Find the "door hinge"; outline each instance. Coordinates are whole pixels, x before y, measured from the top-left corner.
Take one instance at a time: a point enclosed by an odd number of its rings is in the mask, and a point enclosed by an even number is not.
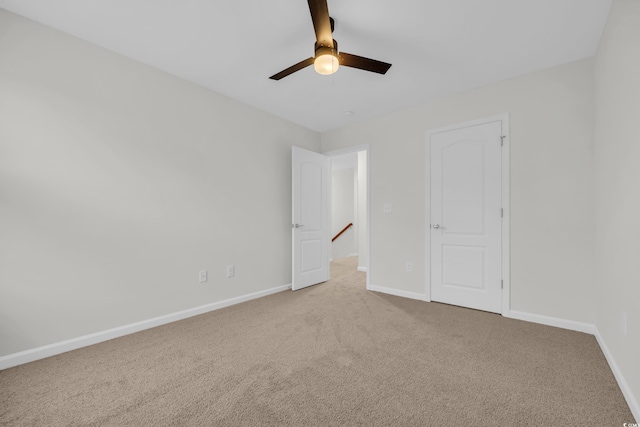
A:
[[[505,281],[501,280],[501,289],[505,288],[504,287],[504,282]]]
[[[504,216],[504,210],[505,209],[501,208],[501,218],[505,217]]]
[[[504,144],[504,138],[506,138],[506,136],[500,136],[501,141],[500,142],[500,143],[501,148]]]

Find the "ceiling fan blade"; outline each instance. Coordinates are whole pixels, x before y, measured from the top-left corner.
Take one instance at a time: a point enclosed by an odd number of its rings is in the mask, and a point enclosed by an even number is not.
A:
[[[314,58],[308,58],[270,77],[270,79],[279,80],[314,63]]]
[[[392,64],[387,63],[380,61],[359,56],[350,54],[344,52],[340,52],[339,55],[340,61],[340,65],[356,68],[364,70],[381,74],[385,74],[391,66]]]
[[[333,49],[334,45],[333,41],[331,21],[326,0],[308,0],[309,7],[314,28],[316,35],[316,41],[319,46],[325,46]]]

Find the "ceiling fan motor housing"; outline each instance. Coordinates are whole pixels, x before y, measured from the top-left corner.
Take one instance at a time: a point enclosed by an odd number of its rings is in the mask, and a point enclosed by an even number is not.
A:
[[[323,45],[319,45],[316,41],[314,48],[315,53],[314,57],[317,57],[323,55],[332,55],[338,57],[339,57],[338,50],[338,44],[336,40],[334,38],[333,43],[334,47],[332,48],[328,46]]]

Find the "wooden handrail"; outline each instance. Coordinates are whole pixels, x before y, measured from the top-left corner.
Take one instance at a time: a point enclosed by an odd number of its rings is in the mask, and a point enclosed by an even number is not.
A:
[[[353,223],[350,223],[342,229],[336,236],[332,238],[332,242],[336,240],[339,237],[348,229],[353,226]]]

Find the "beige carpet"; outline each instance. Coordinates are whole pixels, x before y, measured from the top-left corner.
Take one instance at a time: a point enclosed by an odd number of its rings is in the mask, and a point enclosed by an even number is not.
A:
[[[334,261],[332,281],[300,291],[281,293],[0,372],[0,425],[16,426],[106,425],[111,426],[251,426],[255,425],[334,426],[619,426],[634,421],[594,336],[519,321],[477,311],[433,303],[421,302],[365,291],[364,274],[355,271],[354,259]]]

